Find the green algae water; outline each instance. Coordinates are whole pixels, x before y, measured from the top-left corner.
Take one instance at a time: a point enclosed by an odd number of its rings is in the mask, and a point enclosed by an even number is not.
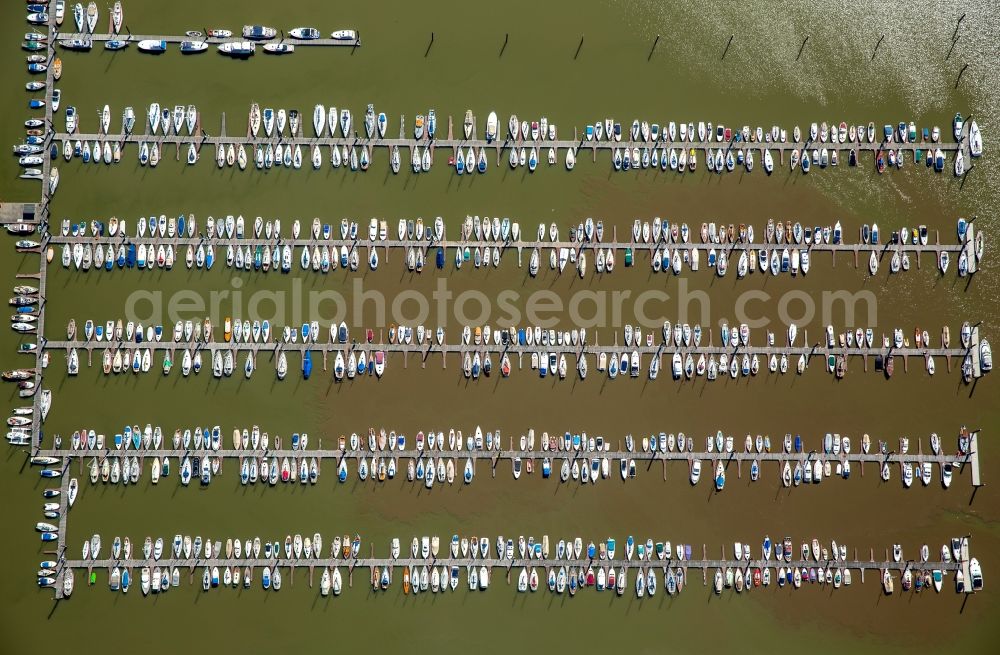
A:
[[[153,654],[194,647],[218,652],[380,647],[508,652],[513,648],[636,652],[809,649],[816,652],[986,652],[998,635],[993,577],[1000,559],[1000,493],[990,482],[999,465],[1000,404],[990,376],[972,388],[961,384],[957,360],[930,378],[918,360],[888,381],[853,362],[845,381],[820,373],[679,384],[668,380],[543,379],[526,368],[505,379],[464,380],[457,360],[390,357],[385,377],[337,384],[320,367],[304,382],[292,357],[288,379],[277,382],[267,353],[252,380],[158,375],[105,377],[95,363],[70,380],[59,352],[43,382],[55,395],[45,435],[90,428],[111,435],[127,423],[161,425],[168,437],[176,427],[258,425],[272,435],[303,431],[331,446],[338,435],[380,427],[414,435],[418,430],[499,429],[506,439],[528,431],[588,431],[619,443],[626,433],[686,432],[700,446],[706,434],[799,434],[815,449],[826,431],[888,440],[939,433],[949,448],[960,425],[979,428],[985,486],[973,496],[967,470],[948,489],[881,482],[874,467],[820,485],[783,489],[772,464],[753,485],[746,469],[719,494],[688,484],[684,465],[652,466],[624,485],[617,476],[583,487],[527,474],[515,483],[507,463],[498,465],[495,480],[481,461],[474,484],[425,489],[402,478],[378,486],[352,478],[342,485],[328,466],[316,486],[242,487],[232,461],[208,488],[180,488],[176,478],[124,488],[83,483],[66,535],[73,557],[88,535],[170,538],[178,534],[282,540],[288,533],[354,534],[385,556],[391,537],[470,535],[600,539],[629,536],[707,545],[710,558],[736,540],[757,544],[764,537],[846,542],[862,559],[900,542],[908,554],[967,533],[986,574],[986,591],[967,599],[952,592],[884,595],[874,579],[835,591],[824,585],[714,596],[695,574],[681,596],[636,600],[633,593],[519,594],[497,574],[488,592],[403,596],[397,583],[386,593],[373,593],[362,570],[339,598],[321,598],[302,567],[275,594],[258,588],[201,592],[199,574],[163,596],[110,594],[103,571],[92,589],[78,572],[73,598],[57,605],[31,579],[45,551],[31,527],[40,517],[42,482],[16,447],[6,451],[2,479],[6,549],[0,584],[0,652],[21,652],[45,643],[83,653],[138,646]],[[539,221],[567,227],[593,215],[625,237],[634,219],[765,224],[769,217],[825,226],[840,219],[851,242],[861,224],[877,221],[884,232],[923,223],[952,243],[956,217],[972,215],[990,239],[997,233],[997,71],[988,64],[996,42],[997,9],[988,3],[916,2],[907,15],[854,2],[832,8],[710,2],[686,8],[651,2],[507,3],[495,6],[390,2],[349,7],[309,0],[293,5],[178,0],[168,5],[126,2],[126,25],[135,34],[260,24],[360,30],[361,48],[301,48],[291,56],[232,61],[214,54],[63,53],[62,104],[78,107],[84,131],[96,131],[98,109],[111,105],[114,131],[123,106],[197,104],[205,131],[217,135],[223,111],[231,134],[242,133],[249,104],[299,109],[307,119],[315,102],[349,108],[359,118],[368,102],[388,113],[391,135],[400,121],[435,108],[442,131],[450,115],[459,129],[465,110],[555,121],[563,138],[601,118],[802,126],[825,120],[948,126],[955,110],[977,117],[987,149],[963,182],[913,165],[880,177],[869,162],[811,173],[731,174],[614,173],[608,160],[581,156],[573,173],[543,163],[534,174],[491,165],[487,175],[456,177],[440,151],[429,174],[392,173],[380,148],[369,172],[218,169],[208,148],[197,166],[185,166],[169,151],[156,169],[141,168],[131,147],[117,166],[59,162],[63,178],[52,205],[53,220],[177,214],[280,217],[287,234],[292,220],[386,219],[443,216],[453,236],[467,214],[510,216],[530,235]],[[277,326],[314,318],[288,304],[250,304],[260,291],[287,298],[334,291],[352,303],[358,281],[391,301],[404,290],[430,295],[443,278],[451,293],[516,291],[523,300],[540,289],[565,299],[584,289],[610,293],[661,289],[672,299],[656,311],[675,321],[682,312],[732,324],[745,291],[763,292],[751,310],[780,334],[781,299],[798,292],[818,309],[802,326],[815,342],[823,330],[823,294],[872,292],[878,303],[856,323],[883,332],[919,325],[936,337],[942,325],[981,321],[986,338],[996,335],[998,272],[989,241],[982,270],[970,281],[936,273],[930,257],[905,275],[869,277],[848,255],[815,257],[808,277],[716,278],[705,270],[676,277],[651,274],[642,254],[634,268],[583,280],[545,270],[533,281],[508,252],[499,268],[406,272],[396,251],[374,272],[316,274],[234,273],[218,263],[212,271],[70,272],[54,262],[48,278],[47,337],[60,338],[68,319],[101,321],[162,309],[179,293],[221,294],[221,316],[266,311]],[[27,30],[19,3],[7,3],[2,19],[0,141],[18,144],[28,112],[20,34]],[[38,185],[20,180],[15,159],[0,160],[0,201],[34,201]],[[603,343],[640,317],[629,303],[591,332]],[[0,268],[11,286],[16,272],[37,271],[37,255],[15,255],[11,238]],[[25,365],[12,332],[0,337],[3,368]],[[378,328],[374,304],[365,304],[348,322]],[[449,341],[457,340],[461,323],[447,315]],[[848,318],[835,306],[828,319],[840,329]],[[676,300],[705,293],[711,306]],[[9,407],[22,404],[8,385]]]

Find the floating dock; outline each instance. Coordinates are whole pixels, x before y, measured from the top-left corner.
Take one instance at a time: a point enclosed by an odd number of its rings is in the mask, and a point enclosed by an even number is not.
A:
[[[103,46],[104,42],[115,40],[134,44],[144,40],[163,41],[169,44],[178,44],[184,42],[202,41],[211,46],[249,41],[254,43],[259,47],[269,44],[283,44],[297,47],[311,47],[336,46],[353,48],[362,46],[359,34],[350,39],[321,38],[315,39],[299,39],[285,35],[283,29],[276,38],[265,40],[255,40],[242,37],[242,32],[236,32],[230,37],[210,37],[205,34],[195,35],[144,35],[128,33],[55,32],[51,38],[55,40],[55,44],[61,46],[60,40],[75,40],[86,41]],[[194,57],[207,52],[189,54],[188,56]],[[87,52],[70,47],[70,51]],[[160,53],[142,53],[155,55]],[[66,18],[72,20],[71,15]]]
[[[825,364],[828,357],[862,358],[867,372],[869,357],[902,357],[904,371],[908,371],[908,360],[911,356],[925,362],[927,358],[944,358],[950,369],[951,357],[963,359],[971,351],[961,347],[939,348],[895,347],[883,348],[880,343],[871,348],[861,347],[810,345],[795,346],[741,345],[737,346],[695,345],[686,346],[663,342],[649,346],[617,344],[617,333],[615,343],[606,345],[562,343],[522,345],[518,343],[498,344],[399,343],[283,342],[226,342],[122,341],[44,340],[44,350],[64,350],[68,356],[71,349],[86,351],[90,365],[93,351],[118,350],[147,350],[170,354],[173,362],[178,362],[173,352],[188,349],[209,353],[232,351],[237,358],[241,353],[253,353],[255,359],[261,354],[287,352],[332,354],[341,353],[347,358],[352,352],[380,352],[404,355],[404,369],[409,355],[416,355],[423,365],[431,355],[440,354],[444,368],[447,355],[457,355],[462,360],[467,355],[517,356],[517,368],[524,369],[523,355],[565,355],[578,358],[638,353],[640,359],[639,374],[630,377],[646,376],[640,360],[644,357],[664,358],[669,362],[675,352],[681,356],[718,356],[724,354],[733,358],[742,356],[764,358],[760,373],[769,372],[767,360],[772,356],[805,357],[807,369],[810,361],[817,357]],[[661,364],[660,371],[667,378],[671,373],[666,364]],[[975,377],[979,377],[984,371],[980,368],[973,368]],[[719,376],[724,378],[726,371],[719,370]],[[575,365],[568,373],[575,375]],[[808,343],[807,334],[802,341]]]
[[[489,140],[477,137],[470,138],[386,137],[356,135],[351,136],[259,135],[196,135],[150,133],[148,120],[140,116],[146,126],[144,133],[115,133],[53,132],[50,139],[62,141],[112,142],[125,146],[129,144],[155,143],[179,147],[193,144],[196,148],[226,146],[264,147],[282,145],[310,149],[314,146],[329,148],[367,148],[371,154],[376,148],[408,150],[412,153],[401,159],[401,169],[411,162],[413,148],[428,148],[432,155],[437,148],[452,151],[472,149],[477,153],[483,149],[493,152],[495,166],[502,166],[504,152],[512,148],[538,148],[541,153],[552,147],[558,151],[573,150],[578,158],[581,152],[589,151],[596,162],[598,152],[613,154],[615,150],[632,149],[684,150],[733,152],[738,150],[777,151],[781,157],[786,153],[816,149],[842,152],[877,153],[888,148],[911,153],[931,149],[949,153],[968,150],[965,143],[938,143],[914,142],[885,144],[880,142],[821,143],[805,141],[795,142],[773,142],[657,141],[588,141],[584,139],[518,139]],[[304,157],[303,168],[312,168],[308,158]],[[850,168],[846,160],[841,165],[828,168]],[[650,170],[639,167],[634,165],[632,171]],[[247,168],[255,168],[251,156]],[[663,173],[678,172],[668,167]],[[311,123],[303,128],[311,130]],[[544,162],[540,154],[539,165]],[[908,166],[917,166],[911,161]]]
[[[884,559],[876,559],[873,548],[869,560],[857,559],[857,549],[850,559],[801,559],[801,554],[789,559],[727,558],[725,547],[720,548],[720,559],[709,558],[707,545],[702,545],[702,558],[675,559],[672,554],[664,559],[654,558],[639,560],[620,557],[613,559],[574,557],[559,559],[553,557],[500,559],[491,554],[487,557],[451,557],[447,551],[440,557],[329,557],[289,558],[278,556],[270,559],[249,557],[176,558],[88,559],[61,558],[56,598],[62,598],[62,573],[69,569],[81,571],[107,570],[109,577],[113,568],[140,569],[144,567],[185,570],[193,583],[196,568],[203,567],[227,569],[231,567],[274,570],[280,567],[293,575],[299,568],[309,572],[308,585],[313,588],[313,576],[316,569],[344,568],[349,574],[343,587],[352,588],[355,569],[368,570],[363,583],[372,584],[375,570],[418,569],[430,567],[489,569],[491,583],[499,571],[501,580],[513,585],[511,573],[515,568],[540,569],[538,589],[545,590],[548,571],[577,569],[581,572],[596,568],[636,571],[648,577],[650,572],[659,572],[665,578],[656,585],[667,595],[665,575],[682,571],[686,584],[694,584],[690,572],[700,572],[703,586],[710,586],[710,572],[733,570],[736,574],[745,576],[757,570],[786,568],[842,571],[849,569],[860,573],[859,583],[865,583],[865,572],[879,572],[875,579],[881,585],[883,571],[900,573],[937,570],[947,574],[969,570],[969,541],[967,537],[962,540],[961,561],[930,560],[925,562],[911,559],[896,561],[890,559],[887,548]],[[971,574],[966,580],[966,593],[971,592]],[[441,592],[449,590],[447,577],[443,582]],[[138,579],[133,581],[137,593],[142,593]],[[634,591],[634,578],[627,591]],[[289,587],[295,586],[293,576],[289,581]],[[752,585],[746,589],[747,594],[756,586]],[[388,579],[390,588],[395,574]],[[607,592],[614,594],[614,590],[608,587]],[[812,584],[806,578],[803,584]],[[220,578],[219,587],[224,587]]]
[[[666,480],[666,462],[682,462],[690,466],[696,460],[737,466],[737,476],[742,478],[742,465],[754,462],[778,464],[777,479],[782,480],[781,464],[813,465],[817,462],[835,464],[856,463],[863,478],[865,463],[874,466],[913,464],[917,469],[913,477],[919,480],[921,467],[925,464],[936,465],[940,468],[947,464],[959,472],[970,466],[973,487],[978,487],[979,455],[977,437],[971,440],[967,452],[947,453],[943,449],[938,453],[924,453],[922,442],[914,438],[914,451],[901,452],[884,444],[875,443],[871,452],[863,452],[860,439],[854,452],[825,452],[821,450],[783,451],[779,442],[775,451],[736,448],[736,443],[731,451],[710,450],[665,449],[628,451],[618,445],[613,450],[609,442],[604,450],[576,449],[572,450],[543,448],[538,450],[517,448],[512,436],[508,448],[503,448],[498,430],[494,448],[423,449],[409,448],[405,450],[385,449],[378,450],[323,447],[324,437],[319,437],[319,447],[307,450],[282,448],[278,436],[273,448],[172,448],[170,443],[159,449],[114,449],[112,442],[102,449],[78,448],[41,448],[34,454],[63,458],[63,470],[68,472],[75,457],[83,475],[86,458],[102,460],[113,457],[176,458],[179,464],[184,457],[208,457],[241,461],[250,458],[267,458],[330,461],[337,465],[343,461],[377,458],[396,458],[402,461],[437,458],[458,460],[489,461],[493,477],[499,462],[517,459],[533,462],[536,467],[545,459],[553,462],[552,477],[559,479],[557,469],[561,461],[590,463],[593,458],[606,459],[610,462],[634,461],[638,464],[645,463],[647,469],[658,460],[664,464],[663,476]],[[456,470],[457,479],[461,482],[461,470]],[[608,478],[614,478],[616,471],[609,471]],[[707,471],[703,476],[711,478],[712,472]],[[166,434],[163,439],[173,439]]]

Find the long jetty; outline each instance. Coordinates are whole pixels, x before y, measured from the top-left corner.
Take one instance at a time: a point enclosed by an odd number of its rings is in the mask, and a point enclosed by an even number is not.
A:
[[[719,462],[740,466],[754,461],[796,464],[820,462],[843,463],[849,462],[863,467],[866,463],[874,466],[911,464],[917,466],[927,463],[940,466],[947,464],[979,468],[977,443],[973,443],[965,454],[911,452],[903,453],[895,451],[877,452],[826,453],[814,450],[807,452],[762,451],[734,449],[730,452],[673,450],[642,451],[534,450],[507,448],[496,450],[473,449],[469,450],[372,450],[328,448],[297,450],[287,448],[273,449],[242,449],[222,448],[218,450],[185,448],[135,449],[96,449],[42,448],[35,452],[39,456],[64,457],[64,466],[68,469],[71,459],[78,458],[81,468],[86,458],[137,457],[147,459],[169,457],[181,459],[185,457],[207,457],[238,460],[246,458],[310,459],[329,460],[338,463],[342,461],[394,457],[400,460],[438,458],[487,460],[494,469],[499,461],[530,460],[539,463],[546,459],[589,462],[594,457],[615,461],[628,460],[650,464],[657,462],[682,462],[689,465],[696,460]],[[781,477],[780,465],[776,477]]]
[[[580,343],[521,344],[516,341],[505,343],[410,343],[371,343],[330,341],[326,343],[319,342],[249,341],[216,342],[212,341],[149,341],[45,340],[43,349],[69,351],[74,348],[88,352],[110,350],[144,350],[168,353],[174,362],[173,352],[188,349],[212,354],[216,352],[253,353],[255,357],[262,353],[295,352],[316,352],[324,355],[324,370],[326,366],[325,355],[340,353],[347,357],[352,351],[381,351],[388,354],[417,355],[423,364],[432,354],[440,354],[444,366],[447,355],[490,354],[500,357],[507,355],[517,356],[519,368],[524,368],[521,356],[535,354],[598,357],[602,354],[639,353],[640,357],[672,357],[674,353],[685,355],[769,357],[773,356],[805,357],[807,363],[814,358],[825,360],[828,356],[862,357],[867,371],[868,358],[896,356],[903,358],[904,370],[908,370],[908,358],[944,357],[950,368],[951,359],[972,356],[976,378],[981,375],[978,326],[973,331],[970,347],[942,347],[930,348],[910,346],[882,348],[881,343],[872,347],[810,345],[806,334],[801,345],[678,345],[662,341],[652,345],[628,345],[615,343],[607,345]]]
[[[292,45],[299,47],[339,46],[352,48],[361,46],[360,35],[356,34],[355,38],[347,39],[322,38],[312,39],[299,39],[286,35],[282,29],[279,37],[266,40],[256,40],[243,38],[241,32],[237,31],[230,37],[214,37],[200,32],[182,35],[152,35],[125,33],[57,32],[51,36],[57,46],[63,40],[75,40],[100,44],[109,41],[123,41],[129,43],[136,43],[143,40],[163,41],[169,44],[178,44],[185,42],[202,41],[211,46],[248,41],[253,42],[260,46],[270,43]],[[69,49],[79,51],[78,47]],[[191,53],[195,56],[200,53]]]
[[[726,548],[720,546],[720,558],[710,558],[706,544],[701,545],[701,557],[675,558],[673,552],[664,559],[650,557],[645,559],[582,557],[530,557],[498,558],[491,553],[488,557],[451,557],[447,550],[441,557],[378,557],[374,556],[289,558],[278,555],[272,558],[248,557],[131,558],[61,559],[55,593],[57,600],[63,597],[62,577],[68,570],[81,570],[92,574],[94,570],[107,570],[109,577],[114,568],[139,569],[146,567],[164,570],[184,569],[193,584],[196,567],[228,569],[232,567],[271,570],[282,568],[293,575],[299,568],[308,571],[308,587],[313,588],[315,570],[342,568],[348,571],[347,588],[353,587],[354,571],[369,569],[372,575],[366,575],[363,583],[373,584],[375,568],[393,573],[398,568],[411,570],[432,567],[489,569],[491,583],[497,570],[510,587],[513,583],[512,570],[517,569],[541,569],[546,576],[548,571],[598,568],[637,571],[644,576],[658,570],[664,577],[669,573],[682,572],[688,585],[694,583],[689,571],[701,572],[703,588],[712,585],[710,571],[731,571],[744,576],[756,569],[777,571],[781,567],[791,570],[818,569],[854,570],[861,574],[860,583],[865,583],[865,572],[880,572],[874,579],[881,584],[883,571],[902,573],[936,570],[946,573],[964,572],[966,593],[972,592],[969,538],[963,536],[959,560],[943,560],[891,559],[887,548],[882,558],[877,558],[871,548],[869,560],[859,559],[856,547],[851,558],[822,558],[802,559],[800,555],[789,558],[727,557]],[[449,590],[446,578],[441,587],[442,592]],[[541,578],[538,587],[543,590],[547,582]],[[288,581],[290,587],[294,587],[294,577]],[[664,579],[662,592],[667,593]],[[394,576],[388,576],[391,587]]]
[[[565,449],[561,440],[557,438],[557,448],[547,448],[544,442],[541,449],[516,448],[513,436],[505,449],[498,432],[493,448],[410,448],[405,450],[352,448],[346,443],[344,449],[324,447],[322,436],[316,449],[282,449],[281,438],[276,435],[274,447],[219,448],[215,450],[207,446],[202,448],[168,447],[151,449],[111,448],[89,448],[85,442],[77,449],[59,447],[38,449],[37,455],[63,458],[63,484],[64,488],[73,459],[77,460],[80,473],[84,473],[85,459],[92,458],[102,460],[112,457],[170,458],[203,457],[238,460],[259,458],[318,459],[318,472],[324,459],[337,463],[374,457],[417,460],[429,458],[469,459],[475,462],[487,460],[494,478],[498,462],[518,459],[536,464],[546,459],[589,463],[594,457],[616,461],[634,461],[645,464],[647,470],[657,461],[661,462],[666,480],[666,462],[682,462],[690,466],[696,459],[736,466],[738,477],[743,478],[742,466],[753,461],[778,463],[777,478],[782,479],[782,464],[814,465],[820,463],[857,464],[863,478],[865,464],[876,466],[911,464],[918,468],[914,477],[919,477],[919,468],[926,464],[941,466],[948,464],[961,471],[969,464],[971,485],[975,488],[982,486],[978,442],[979,431],[969,433],[969,441],[964,452],[948,453],[943,449],[936,453],[925,453],[921,439],[914,439],[913,451],[891,448],[883,441],[866,453],[859,442],[854,452],[811,450],[763,450],[733,448],[729,450],[692,450],[688,449],[626,450],[620,444],[612,450],[609,442],[603,450]]]
[[[384,239],[294,238],[290,236],[269,239],[250,236],[243,238],[214,238],[181,236],[165,237],[67,235],[53,234],[46,238],[44,245],[81,244],[116,246],[125,243],[145,243],[172,245],[176,248],[189,246],[243,247],[286,245],[297,248],[331,247],[395,249],[404,248],[490,248],[497,247],[504,251],[512,249],[570,249],[578,251],[609,250],[622,251],[629,249],[635,252],[649,251],[651,255],[663,247],[689,253],[696,250],[706,253],[712,250],[729,252],[760,251],[780,253],[784,250],[807,250],[811,252],[852,253],[857,254],[874,252],[878,255],[897,252],[938,254],[942,252],[960,253],[973,247],[971,242],[955,243],[841,243],[733,242],[717,243],[658,241],[594,241],[542,240],[494,241],[474,238],[457,240]]]
[[[844,143],[802,141],[762,142],[674,141],[667,139],[655,141],[589,141],[585,139],[526,139],[522,137],[491,140],[477,136],[471,138],[387,137],[353,135],[349,136],[314,136],[279,134],[238,135],[180,134],[150,133],[147,120],[144,133],[79,133],[54,132],[51,137],[56,140],[112,142],[122,144],[160,143],[179,146],[193,144],[197,147],[226,145],[263,146],[269,145],[302,146],[389,148],[411,149],[418,147],[454,149],[460,148],[489,149],[496,151],[496,166],[500,165],[502,152],[513,147],[554,148],[558,150],[591,151],[595,157],[598,151],[612,152],[624,148],[656,148],[660,149],[733,150],[745,149],[777,151],[783,153],[798,150],[824,149],[841,151],[878,152],[888,148],[910,152],[918,150],[937,149],[951,153],[968,147],[964,142],[937,143],[921,142],[892,143],[859,141]]]

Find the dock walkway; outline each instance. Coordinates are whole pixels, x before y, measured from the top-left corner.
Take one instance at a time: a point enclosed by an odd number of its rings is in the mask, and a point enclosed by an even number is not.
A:
[[[132,44],[145,40],[164,41],[169,44],[179,44],[183,42],[202,41],[212,46],[216,46],[226,43],[235,43],[250,41],[260,47],[269,43],[292,45],[296,47],[320,47],[325,46],[358,47],[362,44],[359,35],[352,39],[321,38],[317,39],[299,39],[284,35],[284,31],[279,31],[279,37],[268,40],[255,40],[242,38],[242,32],[234,32],[232,37],[211,37],[204,34],[200,36],[182,35],[154,35],[123,33],[56,32],[49,38],[59,45],[60,40],[75,40],[88,41],[98,44],[113,40],[125,41]],[[195,56],[200,53],[194,53],[190,56]]]
[[[717,243],[658,241],[622,241],[512,240],[506,241],[469,238],[456,240],[396,239],[339,239],[278,237],[269,239],[250,236],[240,239],[178,236],[172,237],[139,237],[132,235],[101,236],[52,234],[47,240],[47,245],[80,244],[115,246],[125,243],[138,243],[172,245],[176,248],[214,245],[216,248],[288,245],[294,248],[332,247],[354,249],[370,248],[397,249],[402,248],[443,249],[496,247],[506,251],[512,249],[570,249],[578,251],[610,250],[621,251],[630,249],[636,252],[648,251],[653,252],[662,248],[684,252],[700,251],[706,253],[712,250],[733,253],[759,251],[780,253],[784,250],[805,250],[816,252],[866,254],[874,252],[878,255],[897,252],[938,255],[942,252],[960,253],[969,247],[969,243],[911,243],[903,244],[839,243],[735,242]],[[293,263],[298,264],[298,256]]]
[[[296,450],[286,448],[278,449],[175,449],[171,448],[130,450],[115,450],[112,445],[102,450],[92,449],[40,449],[37,454],[62,458],[83,460],[87,458],[128,457],[154,458],[214,457],[236,460],[255,457],[329,460],[338,463],[342,460],[395,457],[401,460],[410,459],[447,458],[497,461],[519,459],[540,462],[544,459],[578,461],[588,461],[592,458],[607,458],[611,461],[632,460],[639,462],[665,461],[690,463],[695,460],[747,463],[754,461],[783,463],[826,462],[846,462],[877,465],[910,463],[919,466],[925,463],[939,465],[971,462],[978,469],[978,450],[972,449],[966,456],[942,452],[938,454],[918,452],[901,453],[894,450],[883,454],[879,452],[824,453],[815,450],[807,452],[760,452],[735,449],[731,452],[685,451],[642,451],[632,452],[624,450],[592,451],[523,450],[510,448],[495,450],[474,449],[438,450],[382,450],[318,449]],[[63,466],[70,467],[70,461],[65,461]],[[558,477],[554,470],[553,477]]]
[[[243,135],[175,134],[149,133],[146,120],[146,131],[141,133],[79,133],[53,132],[52,138],[62,141],[108,141],[125,145],[157,142],[162,146],[194,144],[198,147],[223,145],[270,146],[333,147],[397,148],[410,150],[414,148],[447,149],[468,148],[494,150],[498,158],[494,164],[501,165],[500,154],[510,148],[530,148],[583,151],[611,153],[625,148],[656,148],[667,151],[672,149],[697,150],[772,150],[780,153],[802,150],[821,149],[842,151],[877,152],[887,148],[884,143],[853,142],[845,143],[791,142],[726,142],[704,141],[588,141],[584,139],[522,139],[488,140],[484,138],[420,138],[404,137],[330,136],[325,131],[323,136],[287,135]],[[931,148],[950,153],[966,148],[964,143],[914,143],[890,143],[892,149],[910,152]],[[311,125],[303,128],[312,131]]]

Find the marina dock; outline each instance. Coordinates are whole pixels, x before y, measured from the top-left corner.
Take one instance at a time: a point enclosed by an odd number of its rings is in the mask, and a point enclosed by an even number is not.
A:
[[[61,40],[79,40],[103,46],[104,42],[113,40],[137,43],[144,40],[163,41],[171,45],[183,42],[202,41],[212,46],[216,46],[226,43],[237,43],[249,40],[242,38],[241,33],[234,31],[233,36],[224,38],[208,36],[204,34],[192,35],[161,35],[98,33],[54,32],[52,38],[57,46]],[[296,47],[315,47],[332,46],[349,47],[353,48],[361,46],[360,34],[350,39],[320,38],[316,39],[299,39],[286,35],[281,30],[277,38],[255,42],[259,46],[269,43],[292,45]]]
[[[378,587],[381,591],[391,587],[397,574],[396,569],[419,570],[429,568],[488,569],[491,584],[495,579],[513,585],[512,571],[519,568],[540,570],[538,590],[545,590],[547,572],[562,570],[582,573],[596,568],[621,570],[646,577],[652,572],[660,572],[664,577],[662,590],[667,593],[666,576],[681,572],[687,584],[692,584],[699,573],[704,587],[711,586],[710,575],[714,570],[746,576],[763,569],[807,571],[801,582],[809,584],[809,571],[836,569],[838,576],[844,569],[860,573],[859,583],[865,583],[865,572],[876,572],[875,581],[881,584],[883,572],[915,574],[933,569],[946,575],[969,569],[969,540],[962,538],[961,561],[927,560],[891,560],[887,548],[884,559],[877,559],[872,548],[869,560],[859,559],[855,548],[852,558],[801,559],[801,553],[794,553],[792,558],[727,558],[725,546],[721,548],[721,558],[709,558],[707,545],[702,544],[702,557],[677,559],[672,552],[662,560],[651,553],[649,559],[581,557],[531,557],[497,558],[492,551],[485,557],[453,557],[446,551],[439,557],[337,557],[286,558],[280,554],[272,558],[246,557],[177,558],[87,559],[64,558],[61,562],[60,577],[67,570],[87,571],[106,570],[109,576],[113,568],[134,569],[133,576],[144,566],[169,571],[175,568],[186,571],[190,582],[194,581],[196,568],[245,568],[274,570],[280,568],[293,575],[299,569],[307,570],[309,587],[313,587],[314,570],[341,568],[349,573],[345,588],[353,587],[355,570],[366,571],[361,583],[371,585],[375,570],[386,571],[389,575],[388,585]],[[966,578],[965,591],[971,593],[971,576]],[[444,578],[440,591],[448,591],[448,578]],[[56,598],[62,598],[61,584],[56,584]],[[751,583],[745,590],[749,594],[757,585]],[[294,577],[288,581],[290,587],[294,587]],[[610,587],[605,590],[613,595],[615,591]],[[626,591],[634,591],[629,582]],[[742,584],[735,589],[742,592]],[[220,579],[218,586],[225,587]]]
[[[619,449],[604,451],[522,450],[514,448],[512,442],[511,447],[494,450],[475,449],[437,450],[382,450],[318,449],[296,450],[287,448],[257,449],[222,448],[218,450],[173,448],[149,449],[114,449],[112,444],[103,449],[40,448],[36,455],[64,458],[64,466],[68,471],[75,457],[83,468],[85,459],[96,458],[100,461],[110,457],[175,458],[180,462],[185,457],[209,457],[241,461],[245,458],[312,459],[333,462],[334,468],[342,461],[354,461],[371,458],[396,458],[401,461],[440,458],[460,460],[487,461],[493,469],[501,461],[532,460],[539,471],[542,460],[554,460],[552,477],[559,479],[556,465],[562,460],[587,464],[592,458],[607,459],[611,462],[632,460],[649,465],[655,462],[681,462],[689,467],[695,459],[740,468],[753,462],[776,463],[776,479],[780,481],[782,464],[847,463],[857,464],[863,477],[865,464],[879,468],[886,464],[896,466],[909,463],[918,468],[927,463],[940,467],[948,463],[963,471],[967,463],[975,473],[980,468],[978,447],[972,447],[967,454],[910,452],[904,454],[894,449],[885,453],[877,452],[826,453],[815,450],[800,452],[767,451],[759,452],[734,448],[731,452],[674,450],[660,451],[628,451]],[[612,478],[619,474],[614,469],[607,477]],[[972,479],[973,486],[982,486],[980,481]],[[234,474],[239,475],[239,468],[233,467]]]
[[[391,238],[371,240],[363,237],[356,239],[293,238],[289,235],[270,239],[247,236],[241,239],[178,236],[174,237],[139,237],[134,235],[100,236],[78,236],[53,234],[46,237],[44,245],[81,244],[112,246],[134,243],[173,245],[174,249],[212,245],[218,248],[288,245],[294,248],[332,247],[354,249],[384,249],[418,248],[426,251],[437,248],[451,250],[458,248],[501,248],[501,258],[507,252],[529,250],[569,249],[578,252],[605,250],[642,252],[647,251],[650,256],[663,247],[688,253],[698,250],[704,255],[712,250],[733,253],[760,251],[769,253],[795,249],[821,252],[854,254],[859,266],[864,265],[858,257],[874,252],[879,256],[896,252],[933,255],[936,259],[941,252],[960,254],[971,247],[971,242],[957,243],[877,243],[840,243],[734,242],[716,243],[660,241],[656,242],[608,240],[610,241],[524,240],[495,241],[473,238],[456,240],[396,239]],[[298,270],[298,256],[295,256],[293,270]],[[176,262],[175,267],[180,268],[180,262]]]
[[[951,358],[963,359],[971,351],[963,347],[929,348],[911,346],[883,348],[880,343],[871,348],[808,344],[807,335],[802,346],[756,345],[723,346],[719,345],[676,345],[662,341],[659,334],[655,345],[619,345],[616,338],[612,344],[586,343],[576,345],[571,342],[523,345],[515,341],[506,344],[486,343],[372,343],[331,341],[327,342],[229,342],[119,341],[45,340],[44,350],[62,350],[68,355],[71,349],[84,350],[88,355],[88,365],[92,365],[92,353],[108,350],[149,350],[154,353],[169,353],[175,362],[174,352],[187,349],[209,353],[231,351],[235,354],[254,353],[255,360],[261,353],[276,356],[278,352],[342,353],[346,357],[353,352],[370,351],[404,355],[404,368],[408,355],[415,355],[423,363],[433,355],[441,355],[443,367],[447,355],[457,355],[461,359],[468,354],[480,353],[501,358],[506,355],[517,358],[517,368],[524,369],[523,355],[564,355],[578,358],[637,353],[640,358],[659,358],[668,362],[676,352],[681,356],[742,356],[763,358],[765,362],[761,367],[761,374],[767,372],[766,360],[773,356],[804,357],[808,365],[816,357],[825,363],[829,356],[858,357],[864,359],[864,370],[868,371],[868,358],[894,356],[903,358],[904,371],[908,370],[908,359],[944,358],[950,367]],[[669,367],[663,363],[660,368],[665,378],[669,377]],[[980,366],[973,370],[977,378],[983,373]],[[276,328],[275,339],[281,334]],[[575,365],[569,375],[575,375]],[[727,372],[720,370],[720,378]]]
[[[282,144],[307,148],[315,146],[345,148],[363,147],[368,149],[397,147],[403,150],[422,148],[451,150],[472,148],[477,152],[481,149],[495,152],[494,166],[501,166],[503,153],[511,148],[554,148],[558,151],[573,150],[577,153],[590,151],[596,160],[597,152],[611,153],[626,148],[657,148],[661,150],[737,150],[742,149],[775,151],[779,153],[816,149],[878,153],[888,148],[910,152],[931,149],[952,153],[967,147],[966,143],[950,142],[933,143],[923,142],[890,143],[859,141],[846,143],[816,142],[806,141],[764,142],[673,141],[661,139],[657,141],[589,141],[581,138],[552,140],[513,138],[490,140],[476,136],[470,139],[456,138],[369,137],[356,134],[352,136],[305,136],[302,131],[312,131],[311,123],[301,127],[300,133],[295,135],[249,135],[249,129],[246,135],[210,134],[193,135],[150,133],[148,121],[144,121],[146,130],[141,133],[116,133],[52,132],[51,139],[58,141],[112,142],[124,146],[128,144],[157,143],[162,147],[166,145],[183,146],[193,144],[198,148],[228,145],[252,147]]]

